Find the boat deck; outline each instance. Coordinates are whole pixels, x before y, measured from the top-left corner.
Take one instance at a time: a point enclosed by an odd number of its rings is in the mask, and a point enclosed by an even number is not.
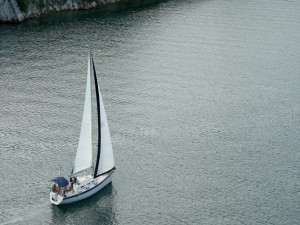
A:
[[[93,176],[91,175],[87,175],[83,176],[80,176],[76,177],[77,179],[80,183],[84,183],[92,180],[90,179],[93,179]]]

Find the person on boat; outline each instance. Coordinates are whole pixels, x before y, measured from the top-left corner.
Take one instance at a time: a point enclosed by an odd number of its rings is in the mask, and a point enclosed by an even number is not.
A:
[[[70,181],[67,189],[68,193],[69,191],[73,191],[73,183],[74,185],[73,179],[74,178],[70,177]]]
[[[52,187],[52,192],[55,193],[60,194],[60,186],[56,184],[55,183]]]
[[[77,177],[73,177],[73,183],[76,183],[77,181]]]
[[[67,192],[73,191],[73,186],[75,182],[76,184],[77,178],[75,177],[70,177],[70,181],[69,184],[65,190]]]
[[[57,192],[58,189],[56,184],[53,184],[52,189],[52,190],[53,193]]]

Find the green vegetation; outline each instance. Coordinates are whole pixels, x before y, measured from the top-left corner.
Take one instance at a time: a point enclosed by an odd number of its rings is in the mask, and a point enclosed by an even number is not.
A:
[[[27,5],[25,1],[26,0],[17,0],[18,5],[21,11],[23,12],[27,12]]]
[[[42,10],[45,6],[46,5],[42,2],[40,2],[39,5],[38,5],[40,10]]]

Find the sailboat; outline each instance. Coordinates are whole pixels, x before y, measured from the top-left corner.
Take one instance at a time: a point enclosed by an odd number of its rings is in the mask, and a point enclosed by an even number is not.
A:
[[[50,200],[52,204],[57,205],[67,204],[85,199],[98,192],[107,185],[112,182],[112,175],[115,170],[114,159],[109,128],[105,110],[97,79],[95,67],[90,48],[89,47],[88,60],[87,79],[85,97],[84,108],[79,141],[74,164],[69,180],[62,176],[52,179],[52,185],[50,193]],[[92,75],[94,79],[97,110],[97,134],[92,136],[92,98],[91,79]],[[98,136],[96,151],[97,154],[93,154],[93,136]]]

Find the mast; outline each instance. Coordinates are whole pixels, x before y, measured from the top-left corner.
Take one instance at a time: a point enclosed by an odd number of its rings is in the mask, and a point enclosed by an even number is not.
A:
[[[98,138],[97,153],[96,166],[95,164],[94,179],[97,175],[98,167],[100,159],[101,149],[101,121],[100,106],[99,91],[98,84],[95,67],[94,64],[93,57],[92,59],[93,71],[95,83],[96,98],[97,106],[97,112],[98,130]]]

